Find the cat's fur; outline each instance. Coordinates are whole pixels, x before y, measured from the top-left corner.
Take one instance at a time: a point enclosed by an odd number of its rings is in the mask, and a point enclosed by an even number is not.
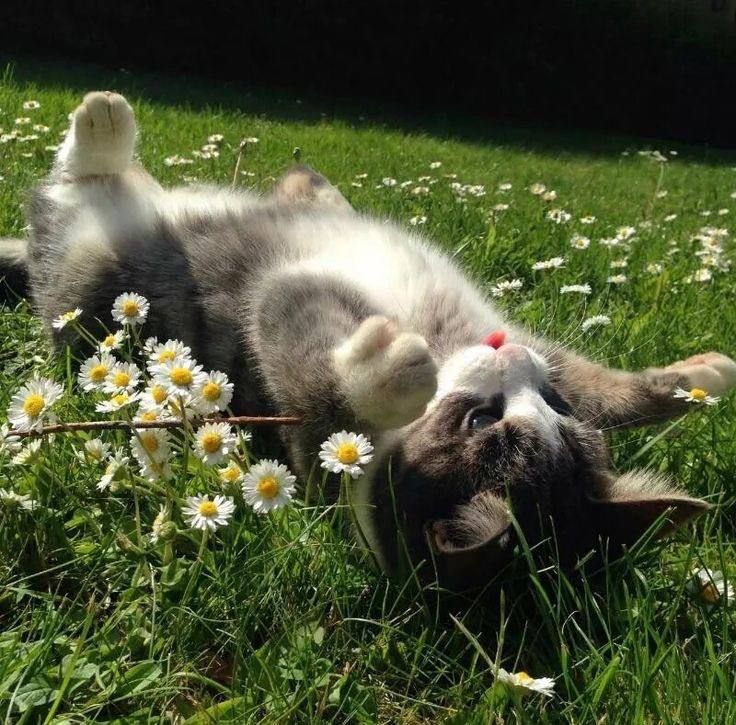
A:
[[[78,109],[50,176],[33,192],[29,206],[30,237],[26,251],[7,239],[3,256],[17,270],[27,267],[33,300],[51,335],[51,319],[77,306],[84,310],[83,324],[96,334],[111,324],[110,305],[118,293],[137,290],[152,302],[144,334],[183,340],[206,367],[225,370],[236,385],[235,407],[239,412],[295,414],[304,418],[304,426],[282,430],[292,467],[305,477],[324,438],[342,428],[371,434],[377,453],[355,488],[361,532],[389,572],[427,559],[423,572],[455,588],[483,582],[509,557],[520,531],[532,542],[554,533],[563,559],[571,560],[603,539],[613,548],[633,543],[660,516],[667,518],[666,531],[708,507],[649,474],[618,475],[611,470],[601,428],[655,422],[685,411],[687,405],[673,397],[674,388],[702,387],[717,395],[736,384],[736,362],[712,352],[663,368],[631,373],[601,367],[506,322],[461,270],[417,233],[354,212],[336,188],[304,166],[293,169],[267,197],[215,188],[163,189],[133,161],[135,126],[132,110],[120,95],[92,92]],[[497,328],[507,331],[507,344],[496,350],[480,341]]]

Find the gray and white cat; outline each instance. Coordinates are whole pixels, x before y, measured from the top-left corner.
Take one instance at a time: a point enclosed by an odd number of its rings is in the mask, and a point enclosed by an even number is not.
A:
[[[355,212],[335,187],[306,167],[294,168],[267,197],[215,188],[162,189],[133,159],[136,130],[133,112],[123,96],[98,92],[87,95],[77,110],[50,176],[33,192],[29,206],[30,240],[3,240],[3,265],[28,273],[32,298],[51,335],[51,319],[77,306],[83,309],[87,329],[99,331],[95,318],[110,326],[111,301],[123,291],[136,290],[152,302],[146,334],[182,339],[204,365],[226,371],[236,386],[235,406],[239,412],[301,415],[305,425],[282,431],[292,466],[306,477],[324,438],[342,428],[371,434],[377,454],[355,486],[361,528],[382,565],[393,574],[426,559],[425,572],[458,589],[489,580],[508,559],[521,532],[531,543],[553,534],[563,560],[571,560],[603,541],[614,550],[633,543],[661,516],[665,533],[707,508],[706,502],[686,496],[659,476],[643,471],[618,475],[611,468],[601,428],[652,423],[686,411],[687,404],[673,396],[674,389],[699,387],[718,395],[736,385],[736,362],[713,351],[661,368],[632,373],[604,368],[508,323],[454,263],[415,232]],[[483,344],[491,331],[505,332],[504,345]]]

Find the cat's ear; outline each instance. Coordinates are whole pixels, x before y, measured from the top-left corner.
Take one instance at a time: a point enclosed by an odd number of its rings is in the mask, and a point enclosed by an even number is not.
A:
[[[489,493],[480,493],[467,504],[458,507],[455,518],[431,521],[425,527],[425,535],[433,557],[439,583],[450,589],[463,590],[488,582],[511,558],[514,546],[514,532],[508,507],[502,499]]]
[[[304,204],[344,210],[352,210],[352,208],[341,192],[324,177],[306,165],[300,164],[293,167],[282,176],[272,191],[272,196],[278,201],[285,204]]]
[[[656,532],[657,537],[665,536],[712,507],[707,502],[687,495],[675,487],[664,478],[651,472],[636,471],[608,481],[591,501],[593,524],[599,536],[617,546],[630,546],[643,536],[654,523],[661,522]]]

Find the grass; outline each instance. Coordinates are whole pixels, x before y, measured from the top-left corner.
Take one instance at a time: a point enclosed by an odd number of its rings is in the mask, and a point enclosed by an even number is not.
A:
[[[232,524],[213,535],[200,556],[198,532],[180,531],[169,549],[137,537],[134,498],[96,492],[99,470],[75,458],[81,439],[69,435],[45,442],[36,462],[20,467],[0,458],[0,487],[31,494],[41,503],[33,513],[0,507],[0,709],[6,722],[135,722],[608,722],[723,723],[736,721],[736,609],[723,606],[705,607],[685,589],[692,568],[706,565],[736,577],[736,423],[730,398],[667,428],[611,432],[612,452],[617,468],[647,467],[673,474],[685,489],[716,504],[712,512],[665,543],[640,548],[595,576],[564,577],[555,567],[540,570],[522,554],[510,570],[504,590],[483,603],[434,598],[411,583],[401,587],[375,572],[339,524],[332,527],[323,507],[296,506],[272,517],[256,518],[240,500]],[[0,144],[0,234],[22,235],[24,191],[45,174],[67,117],[85,89],[115,86],[133,100],[141,128],[140,158],[165,185],[196,179],[230,185],[240,138],[253,136],[235,183],[266,189],[290,163],[293,147],[341,188],[357,208],[404,221],[426,215],[425,230],[488,289],[500,279],[522,278],[524,287],[497,300],[510,316],[615,367],[640,368],[712,349],[734,354],[736,281],[730,271],[715,272],[711,283],[686,282],[700,266],[691,237],[704,224],[728,227],[736,212],[736,159],[709,149],[565,132],[485,127],[476,120],[448,116],[420,130],[417,119],[381,119],[360,109],[333,109],[326,103],[220,88],[198,82],[20,61],[0,83],[0,125],[6,134],[19,116],[51,128],[37,140]],[[0,308],[0,410],[5,410],[14,390],[37,369],[70,387],[59,413],[66,419],[96,418],[91,401],[75,392],[66,357],[52,354],[27,303]],[[556,678],[556,697],[515,701],[493,682],[494,665]],[[166,167],[164,158],[198,149],[215,133],[224,135],[219,158]],[[214,478],[193,462],[173,482],[180,494],[215,489]],[[640,228],[629,252],[597,244],[629,223]],[[161,502],[152,494],[140,496],[140,519],[146,535]],[[487,194],[457,203],[451,181],[484,185]],[[557,255],[568,258],[561,271],[532,272],[531,263]],[[579,323],[594,313],[610,315],[613,324],[582,334]],[[557,191],[557,201],[546,203],[526,189],[538,180]],[[594,288],[590,296],[559,294],[559,285],[587,282]],[[572,221],[558,226],[544,216],[555,205],[572,213]],[[573,250],[568,242],[575,232],[594,240],[587,250]],[[657,147],[670,159],[660,164],[636,152]],[[624,285],[607,284],[608,275],[623,272],[629,277]],[[627,257],[627,269],[610,270],[611,260]],[[29,98],[41,102],[38,110],[21,109]],[[649,263],[664,266],[660,275],[646,271]],[[431,189],[428,194],[411,194],[417,184]],[[580,224],[586,214],[598,219],[590,226]]]

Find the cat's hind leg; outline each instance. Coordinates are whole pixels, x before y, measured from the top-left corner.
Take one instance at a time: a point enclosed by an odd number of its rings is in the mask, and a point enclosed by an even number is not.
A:
[[[132,164],[136,135],[136,125],[133,110],[124,97],[116,93],[95,91],[87,94],[73,114],[70,128],[57,156],[55,171],[66,178],[120,174],[126,171]]]

